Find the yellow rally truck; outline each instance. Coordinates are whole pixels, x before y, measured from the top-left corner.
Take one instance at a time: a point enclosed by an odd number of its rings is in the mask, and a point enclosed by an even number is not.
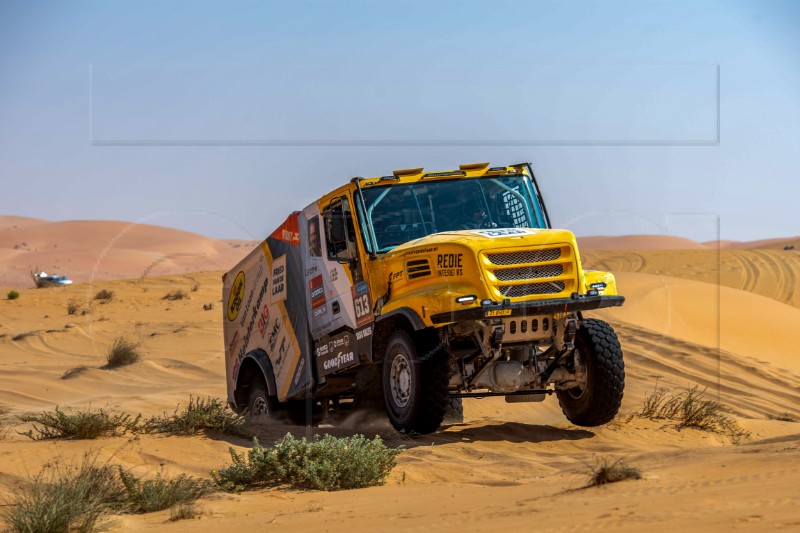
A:
[[[425,434],[437,430],[449,408],[459,409],[462,397],[504,396],[507,402],[536,402],[555,392],[565,416],[574,424],[593,427],[611,421],[620,407],[624,385],[623,353],[615,333],[606,322],[583,316],[584,311],[622,305],[612,273],[583,270],[574,234],[552,227],[530,163],[495,167],[482,163],[459,166],[458,170],[431,173],[415,167],[372,179],[356,178],[291,216],[223,278],[224,330],[228,400],[231,406],[254,416],[271,416],[284,411],[297,420],[336,409],[359,408],[384,411],[397,431]]]

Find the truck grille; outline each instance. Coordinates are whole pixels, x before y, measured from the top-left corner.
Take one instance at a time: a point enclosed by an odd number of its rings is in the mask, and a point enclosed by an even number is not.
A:
[[[487,254],[489,261],[496,265],[505,265],[529,263],[536,263],[555,260],[561,257],[561,248],[550,248],[552,249],[533,250],[505,253],[493,253]]]
[[[562,265],[558,264],[550,264],[548,265],[510,268],[506,269],[499,269],[494,271],[495,276],[501,281],[507,281],[526,280],[530,279],[556,277],[562,275],[564,270]]]
[[[481,263],[494,298],[498,300],[505,299],[525,300],[547,297],[551,295],[564,295],[577,290],[577,280],[575,256],[571,246],[563,244],[548,247],[524,250],[492,251],[481,255]]]
[[[565,283],[562,281],[554,281],[556,282],[538,283],[526,284],[503,286],[499,288],[501,294],[508,298],[519,298],[530,295],[557,294],[565,290]]]

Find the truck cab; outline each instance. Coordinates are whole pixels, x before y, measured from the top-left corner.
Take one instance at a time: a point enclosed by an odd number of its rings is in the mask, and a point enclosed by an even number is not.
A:
[[[553,229],[531,165],[492,166],[483,162],[436,173],[415,167],[374,178],[355,178],[290,217],[255,250],[224,277],[226,363],[230,404],[257,416],[286,409],[296,417],[343,406],[385,412],[394,427],[403,432],[428,433],[440,427],[446,410],[467,397],[503,396],[508,402],[535,402],[555,393],[567,418],[575,424],[593,426],[609,422],[618,412],[624,385],[622,351],[614,331],[606,322],[582,316],[585,311],[624,304],[611,273],[583,270],[575,236],[565,229]]]

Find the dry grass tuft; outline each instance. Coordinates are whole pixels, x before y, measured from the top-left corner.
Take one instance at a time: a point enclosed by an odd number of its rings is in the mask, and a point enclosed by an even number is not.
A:
[[[667,388],[656,387],[652,394],[646,395],[640,417],[652,419],[663,419],[677,421],[677,428],[694,428],[726,436],[730,438],[732,442],[737,443],[751,435],[747,431],[740,427],[736,421],[722,412],[722,407],[720,403],[704,398],[705,389],[701,391],[695,386],[683,392],[675,394],[670,394]]]
[[[109,348],[107,355],[107,363],[106,368],[115,368],[132,364],[141,359],[141,354],[139,350],[139,344],[129,340],[124,337],[117,337]]]
[[[94,300],[100,300],[104,302],[109,301],[113,299],[115,294],[114,291],[103,289],[96,293]]]
[[[588,482],[586,487],[594,487],[626,480],[633,479],[637,480],[642,478],[641,470],[638,467],[625,463],[623,459],[619,459],[612,461],[604,457],[598,457],[594,466],[590,468],[588,474]]]
[[[76,300],[72,299],[67,303],[67,311],[68,315],[77,315],[77,314],[80,309],[80,305]]]
[[[60,378],[60,379],[65,380],[74,378],[88,370],[87,366],[82,365],[82,366],[75,367],[64,372]]]
[[[181,300],[189,297],[188,296],[187,293],[182,290],[175,290],[166,294],[162,299],[173,301],[176,300]]]

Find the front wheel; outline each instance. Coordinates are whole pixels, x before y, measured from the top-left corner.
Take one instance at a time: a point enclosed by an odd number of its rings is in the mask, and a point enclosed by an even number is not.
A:
[[[608,323],[595,319],[587,319],[582,322],[575,339],[575,350],[566,362],[567,369],[576,373],[585,373],[584,385],[564,390],[557,390],[557,395],[562,411],[569,421],[580,426],[590,427],[602,425],[612,420],[618,412],[623,397],[624,383],[624,371],[623,354],[616,334]]]
[[[448,359],[445,352],[436,343],[425,343],[424,349],[430,344],[432,349],[425,349],[420,357],[412,339],[406,332],[398,331],[389,338],[384,356],[383,367],[383,393],[387,414],[393,426],[399,431],[406,433],[426,434],[435,431],[441,425],[448,402]]]

